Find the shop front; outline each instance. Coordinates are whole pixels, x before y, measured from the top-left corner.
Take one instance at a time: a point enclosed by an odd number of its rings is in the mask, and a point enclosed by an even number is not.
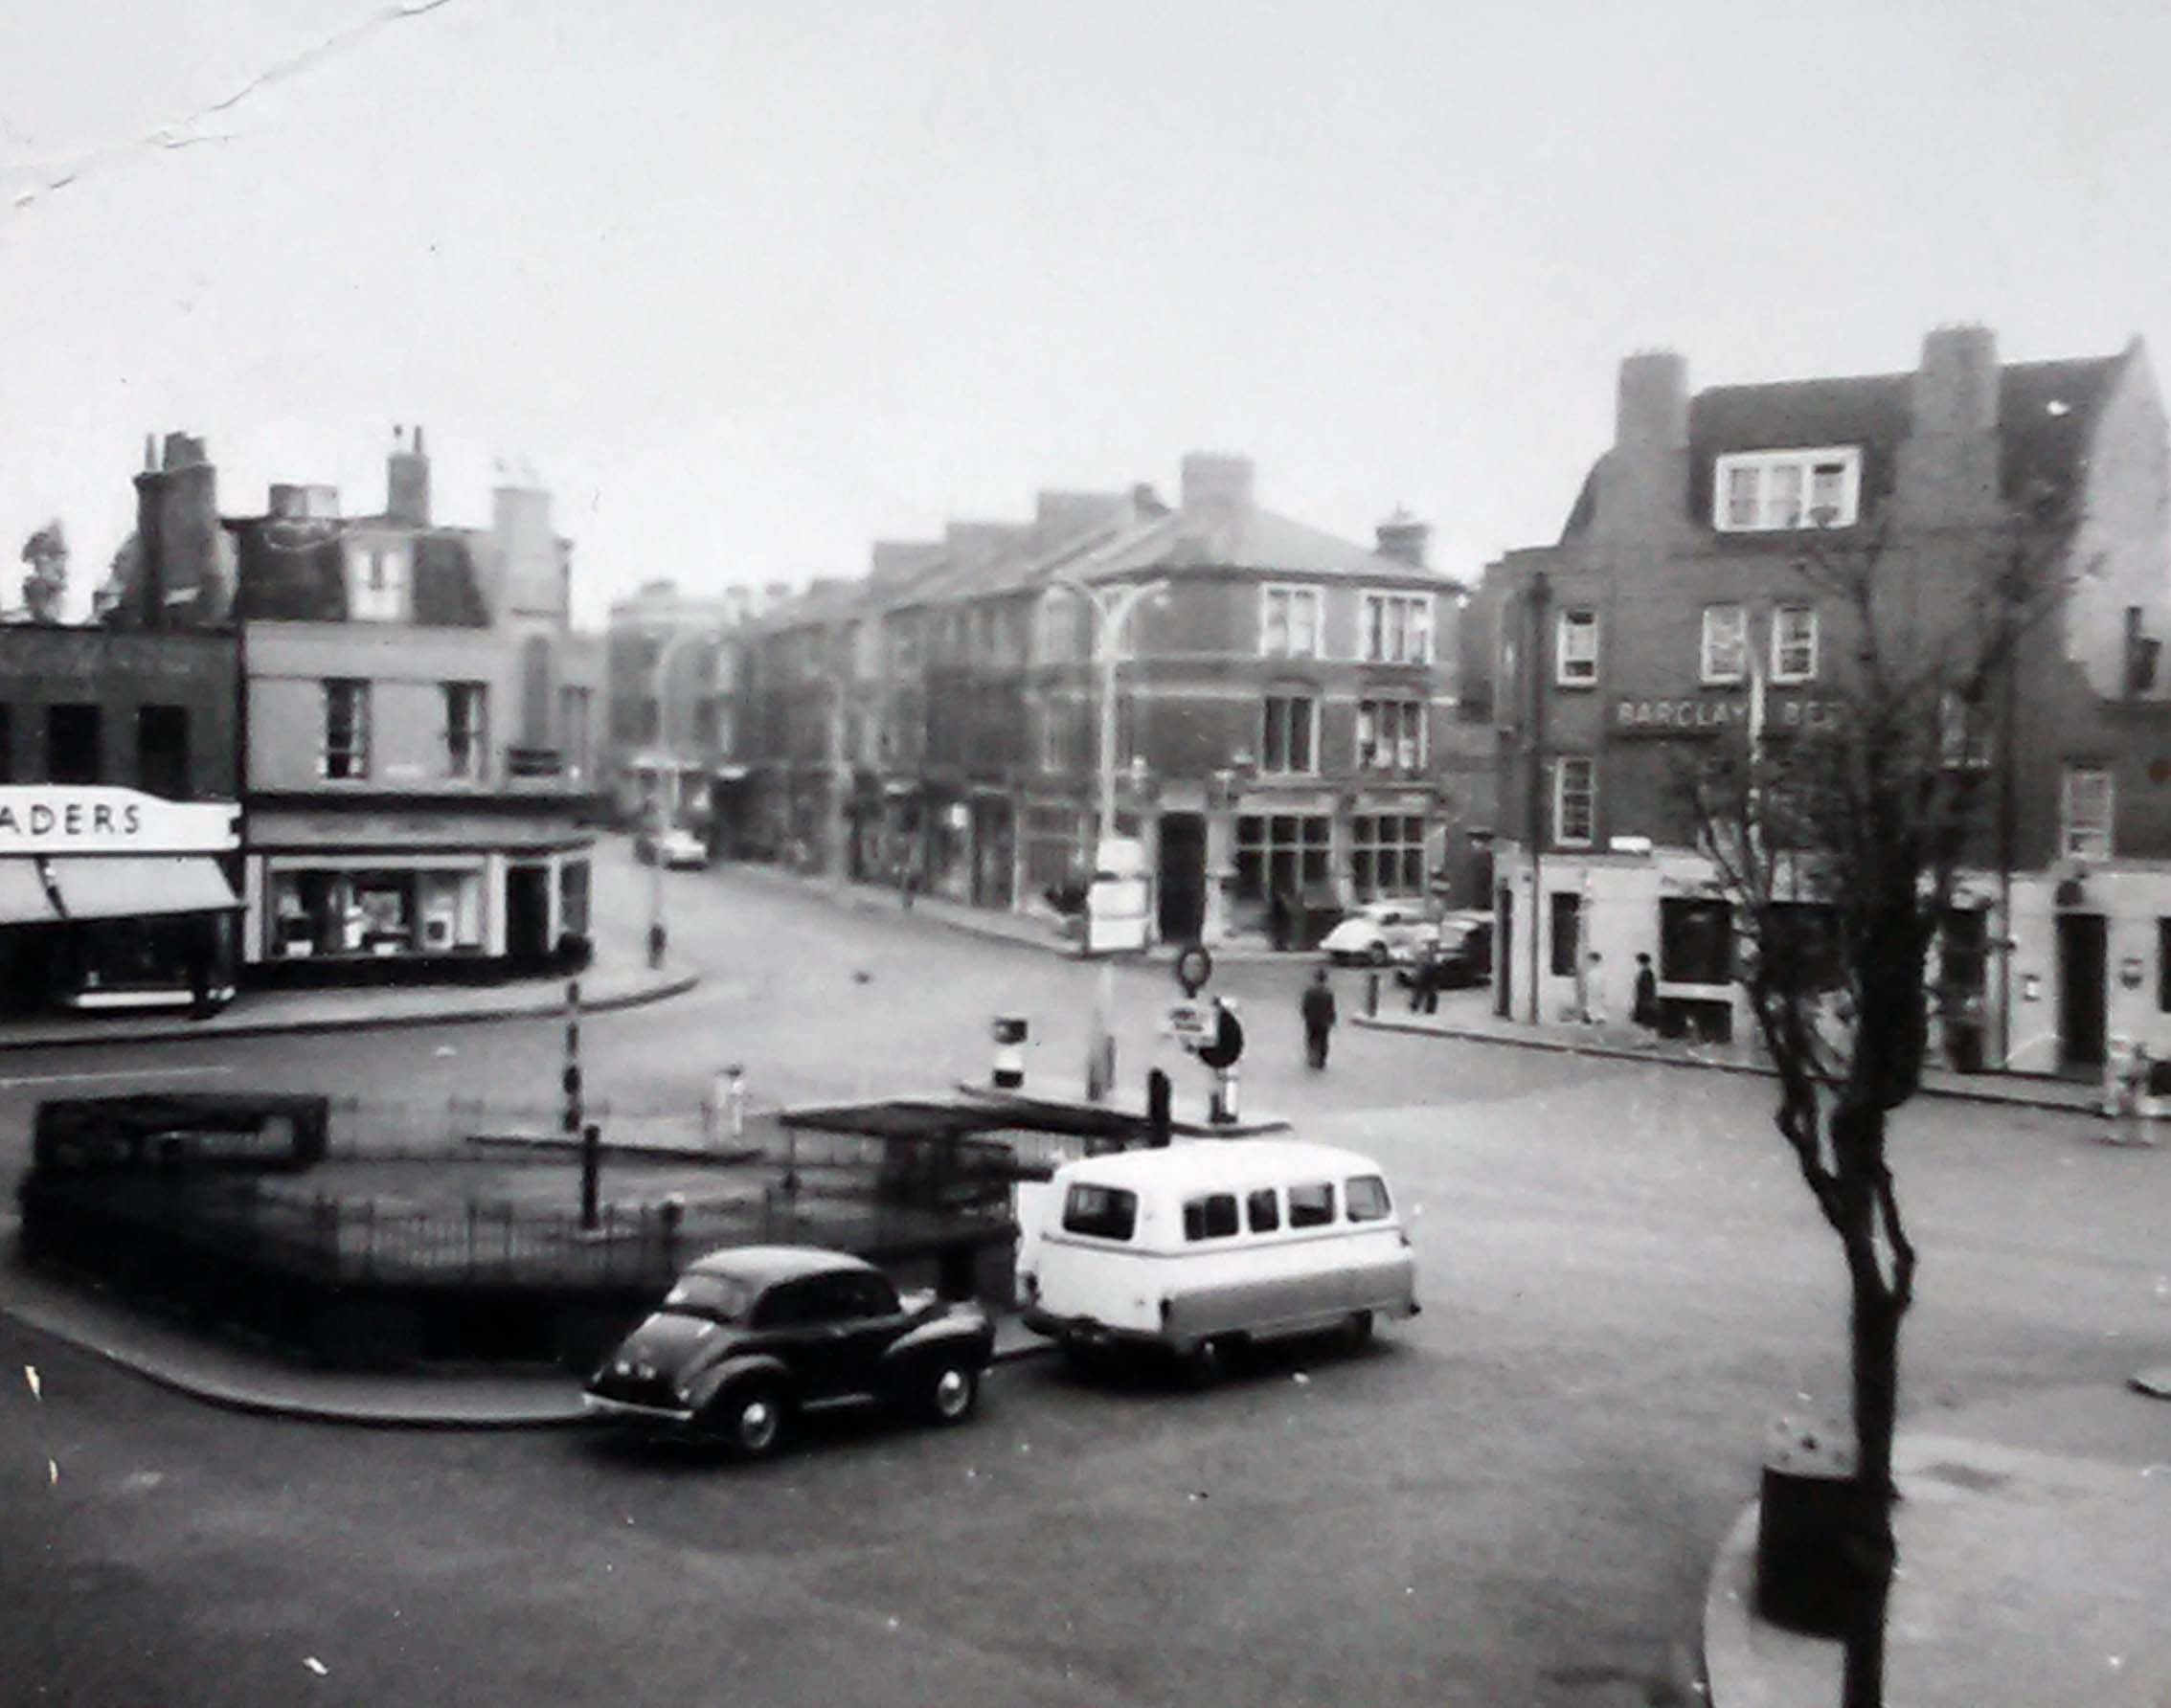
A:
[[[229,802],[176,802],[117,786],[0,786],[0,1000],[18,1012],[55,1006],[93,1011],[219,1005],[233,997],[236,918],[240,907],[230,876],[239,844],[238,809]]]
[[[265,811],[252,816],[245,867],[244,959],[254,975],[269,982],[326,983],[496,976],[540,971],[561,960],[577,960],[588,933],[590,837],[559,818],[529,814]]]

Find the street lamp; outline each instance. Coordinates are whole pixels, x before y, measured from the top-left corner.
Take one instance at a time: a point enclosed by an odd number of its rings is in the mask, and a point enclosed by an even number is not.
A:
[[[1140,604],[1167,591],[1166,579],[1093,586],[1073,576],[1060,574],[1050,577],[1051,584],[1077,596],[1092,609],[1097,619],[1092,655],[1098,673],[1099,716],[1097,846],[1112,839],[1116,831],[1116,761],[1118,665],[1117,639],[1124,622]],[[1115,1002],[1113,960],[1103,959],[1099,971],[1086,1076],[1088,1099],[1099,1101],[1112,1090],[1115,1075],[1115,1054],[1112,1021]],[[1091,942],[1090,887],[1085,941]]]

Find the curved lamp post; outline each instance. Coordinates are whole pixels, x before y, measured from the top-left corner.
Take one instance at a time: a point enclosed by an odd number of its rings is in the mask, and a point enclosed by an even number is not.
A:
[[[1050,575],[1048,583],[1080,597],[1095,614],[1093,659],[1098,674],[1098,828],[1097,846],[1112,838],[1116,830],[1116,756],[1118,671],[1119,663],[1117,642],[1122,625],[1139,605],[1166,592],[1166,579],[1093,585],[1067,574]],[[1113,959],[1101,960],[1087,1067],[1087,1097],[1100,1102],[1113,1088],[1115,1074]],[[1090,942],[1090,898],[1086,933]]]

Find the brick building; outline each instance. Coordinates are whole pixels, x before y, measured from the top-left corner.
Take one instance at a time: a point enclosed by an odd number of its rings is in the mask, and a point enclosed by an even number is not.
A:
[[[865,581],[820,587],[762,624],[750,677],[749,759],[758,767],[772,835],[810,865],[868,876],[910,870],[930,891],[994,908],[1029,908],[1090,871],[1098,818],[1100,667],[1094,607],[1137,585],[1154,588],[1115,638],[1117,830],[1145,843],[1165,938],[1291,935],[1349,901],[1471,885],[1463,828],[1490,821],[1490,730],[1459,717],[1456,663],[1460,588],[1423,563],[1424,528],[1398,514],[1370,548],[1338,539],[1257,505],[1251,463],[1239,458],[1192,455],[1173,506],[1143,487],[1121,493],[1042,492],[1029,523],[953,523],[940,542],[882,544]]]
[[[1595,1001],[1617,1018],[1628,1012],[1638,953],[1652,955],[1668,1024],[1747,1039],[1747,1004],[1733,981],[1733,920],[1695,843],[1679,779],[1703,744],[1742,740],[1759,677],[1767,730],[1836,716],[1848,619],[1798,571],[1805,528],[1841,554],[1882,541],[1883,565],[1924,644],[1960,618],[1961,594],[2024,528],[2059,545],[2049,572],[2072,590],[2029,638],[1956,761],[1989,768],[1986,811],[1935,962],[1956,1061],[1978,1040],[1990,1064],[2025,1071],[2096,1071],[2112,1031],[2171,1049],[2171,692],[2155,657],[2171,617],[2171,509],[2161,406],[2143,348],[2082,360],[2001,364],[1988,330],[1958,326],[1931,333],[1912,372],[1718,388],[1688,395],[1683,360],[1667,352],[1632,356],[1620,368],[1615,443],[1590,471],[1557,545],[1512,552],[1489,568],[1473,607],[1495,679],[1481,686],[1500,731],[1501,838],[1494,900],[1501,1012],[1549,1021]]]

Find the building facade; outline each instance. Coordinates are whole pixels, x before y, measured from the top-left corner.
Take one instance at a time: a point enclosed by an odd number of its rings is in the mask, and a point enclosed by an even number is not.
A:
[[[1258,506],[1251,463],[1237,457],[1191,455],[1174,506],[1142,486],[1123,493],[1043,492],[1029,523],[953,523],[940,542],[882,544],[865,581],[820,588],[758,624],[746,730],[771,835],[810,867],[911,881],[937,894],[991,908],[1040,909],[1074,893],[1093,869],[1105,772],[1113,778],[1117,833],[1141,840],[1156,880],[1157,929],[1168,940],[1301,939],[1352,901],[1468,888],[1466,830],[1489,820],[1491,729],[1459,716],[1457,663],[1461,589],[1423,562],[1424,528],[1397,514],[1369,547],[1341,540]],[[1103,612],[1128,608],[1119,633],[1102,637]],[[1113,704],[1113,742],[1102,743],[1103,703]]]
[[[213,470],[196,446],[182,482],[144,478],[135,573],[110,601],[115,619],[172,629],[204,578],[172,546],[212,535],[202,561],[232,568],[221,587],[239,635],[242,711],[237,776],[244,812],[238,957],[246,978],[285,982],[485,976],[543,968],[586,938],[594,778],[591,705],[601,697],[601,648],[571,631],[565,610],[570,546],[549,530],[547,494],[503,488],[489,530],[441,527],[431,520],[427,458],[419,429],[395,437],[383,512],[346,518],[329,487],[276,484],[263,516],[219,519]]]
[[[1615,443],[1592,469],[1557,545],[1512,552],[1489,569],[1471,614],[1488,640],[1488,701],[1500,734],[1500,839],[1494,899],[1500,1012],[1532,1022],[1630,1007],[1638,955],[1653,957],[1666,1027],[1753,1045],[1746,1000],[1734,979],[1737,924],[1696,841],[1680,779],[1714,743],[1743,743],[1753,717],[1771,732],[1843,715],[1845,650],[1860,643],[1846,611],[1801,572],[1807,528],[1820,553],[1871,552],[1908,615],[1891,632],[1927,647],[1957,625],[1986,566],[2031,539],[2065,594],[2028,634],[1950,761],[1982,768],[1984,808],[1932,969],[1940,995],[1938,1042],[1957,1066],[2098,1073],[2114,1034],[2171,1048],[2171,696],[2156,653],[2171,617],[2171,506],[2161,405],[2143,348],[2075,361],[2001,364],[1988,330],[1957,326],[1932,333],[1912,372],[1688,391],[1682,359],[1666,352],[1632,356],[1620,369]]]

